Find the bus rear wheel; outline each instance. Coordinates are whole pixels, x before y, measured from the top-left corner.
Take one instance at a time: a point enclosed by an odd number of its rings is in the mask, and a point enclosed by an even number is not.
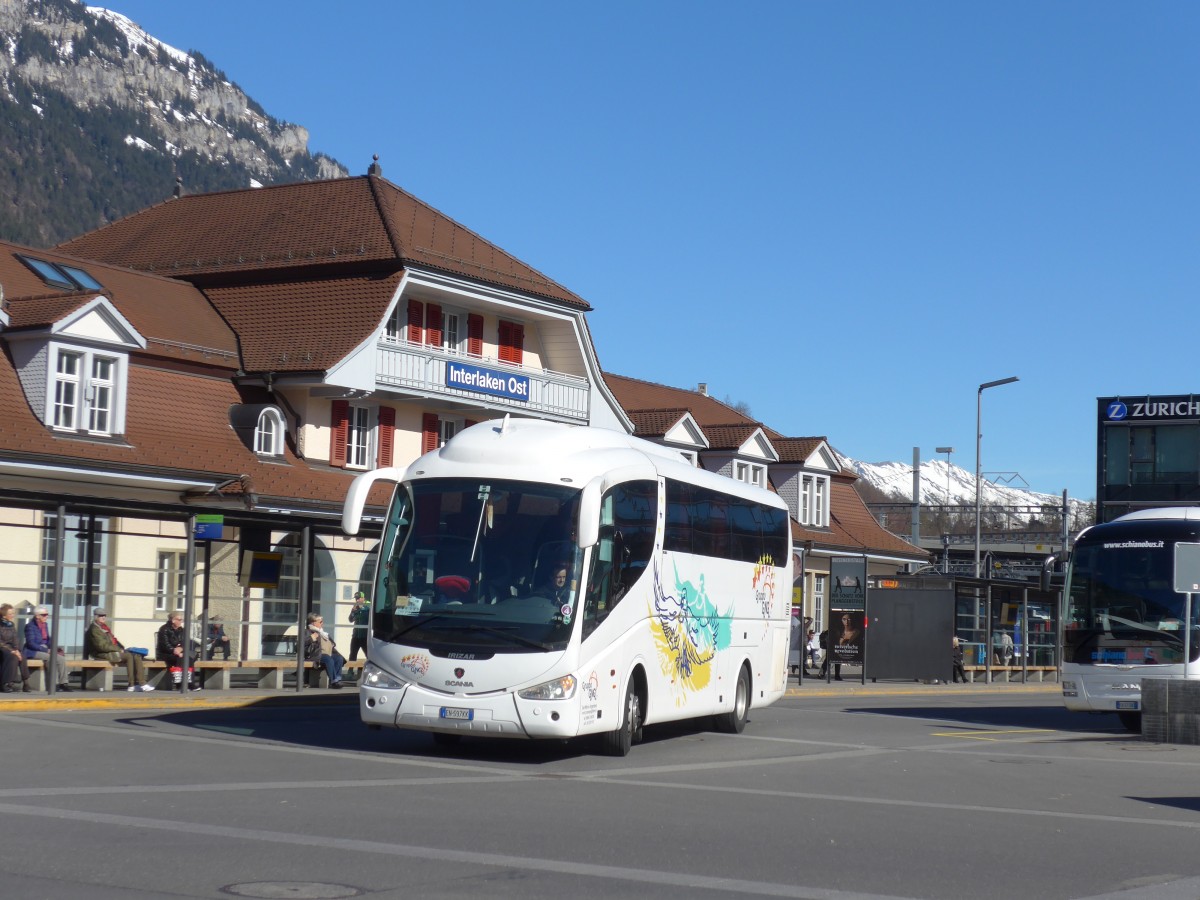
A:
[[[1141,733],[1142,716],[1140,711],[1118,711],[1117,715],[1123,727],[1130,733]]]
[[[733,709],[729,712],[715,715],[715,724],[718,731],[735,734],[743,732],[747,720],[750,703],[750,682],[748,670],[743,666],[739,672],[736,688]]]
[[[616,730],[601,734],[601,744],[606,755],[621,757],[628,755],[633,744],[640,739],[642,732],[640,698],[636,690],[632,676],[628,682],[623,709],[624,713],[622,723]]]

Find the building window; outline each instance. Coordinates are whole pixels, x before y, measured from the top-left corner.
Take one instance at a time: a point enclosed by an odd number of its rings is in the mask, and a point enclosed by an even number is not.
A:
[[[259,416],[255,432],[255,451],[258,455],[273,457],[282,456],[283,452],[285,429],[282,416],[278,410],[273,408],[263,409]]]
[[[384,340],[391,343],[398,343],[404,340],[405,334],[404,330],[407,324],[406,312],[402,312],[402,307],[398,304],[391,312],[385,325],[384,336]]]
[[[111,434],[111,420],[115,363],[111,358],[95,356],[92,360],[92,370],[91,381],[87,389],[89,420],[88,429],[90,433]]]
[[[80,371],[82,354],[63,351],[58,354],[55,379],[53,426],[60,429],[75,430],[80,396]]]
[[[392,465],[395,433],[395,410],[390,407],[351,406],[347,400],[335,400],[331,405],[331,429],[330,466],[365,469],[373,465],[383,467]]]
[[[519,323],[504,320],[500,320],[498,324],[498,355],[500,361],[518,365],[523,364],[523,350],[524,326]]]
[[[87,272],[80,268],[59,263],[52,263],[43,259],[16,254],[17,258],[41,277],[48,286],[71,290],[79,290],[98,291],[103,290],[103,286]]]
[[[348,428],[346,446],[346,468],[367,469],[371,457],[371,441],[372,433],[370,409],[362,406],[350,406],[349,411]]]
[[[765,466],[741,462],[735,462],[735,479],[744,483],[760,486],[765,486]]]
[[[450,310],[443,310],[442,319],[443,349],[450,353],[458,354],[466,350],[466,317],[458,312]]]
[[[49,418],[53,428],[66,431],[82,430],[95,435],[110,435],[115,432],[118,379],[121,368],[117,358],[86,351],[58,349],[55,356],[52,402]]]
[[[801,524],[817,527],[828,527],[829,491],[829,478],[820,476],[803,475],[801,479],[801,487],[799,509],[799,520]]]
[[[183,610],[186,588],[186,553],[179,551],[159,551],[157,555],[156,600],[155,607],[156,611]]]
[[[826,575],[814,574],[813,606],[812,611],[814,623],[814,628],[819,631],[823,630],[824,614],[824,605],[826,586]]]

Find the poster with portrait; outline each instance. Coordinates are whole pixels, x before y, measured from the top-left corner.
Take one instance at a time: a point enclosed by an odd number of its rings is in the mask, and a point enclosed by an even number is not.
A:
[[[867,569],[865,556],[833,557],[830,561],[832,588],[828,643],[831,661],[837,663],[863,664],[865,644]]]
[[[863,611],[840,610],[834,609],[831,613],[831,619],[829,631],[829,650],[832,663],[862,664],[864,658],[865,640],[865,615]]]

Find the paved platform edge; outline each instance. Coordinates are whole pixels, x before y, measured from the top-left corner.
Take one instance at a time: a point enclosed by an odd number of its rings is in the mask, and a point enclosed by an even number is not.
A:
[[[122,690],[111,692],[74,692],[50,696],[43,694],[0,695],[0,714],[124,709],[142,711],[173,710],[232,709],[239,708],[326,705],[358,705],[358,690],[349,685],[347,690],[337,691],[315,688],[297,692],[293,690],[271,691],[251,689],[223,691],[205,691],[183,694],[172,691],[157,691],[150,693],[132,693]],[[863,684],[857,681],[828,684],[822,681],[807,680],[802,684],[789,683],[785,695],[790,698],[893,696],[947,696],[958,694],[963,696],[1031,694],[1040,695],[1059,694],[1062,688],[1057,682],[972,684],[889,682]]]
[[[205,691],[183,694],[172,691],[157,691],[150,693],[132,693],[122,690],[111,692],[74,692],[50,696],[43,694],[13,696],[0,694],[0,714],[11,713],[52,712],[126,709],[133,711],[222,709],[325,705],[357,706],[358,690],[331,691],[313,688],[302,691]]]

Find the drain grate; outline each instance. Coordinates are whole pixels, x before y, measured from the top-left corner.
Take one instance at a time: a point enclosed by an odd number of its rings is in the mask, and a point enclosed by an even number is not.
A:
[[[265,881],[234,884],[221,888],[222,892],[233,896],[251,898],[266,898],[272,900],[279,898],[294,898],[294,900],[333,900],[363,895],[364,891],[349,885],[308,882]]]

